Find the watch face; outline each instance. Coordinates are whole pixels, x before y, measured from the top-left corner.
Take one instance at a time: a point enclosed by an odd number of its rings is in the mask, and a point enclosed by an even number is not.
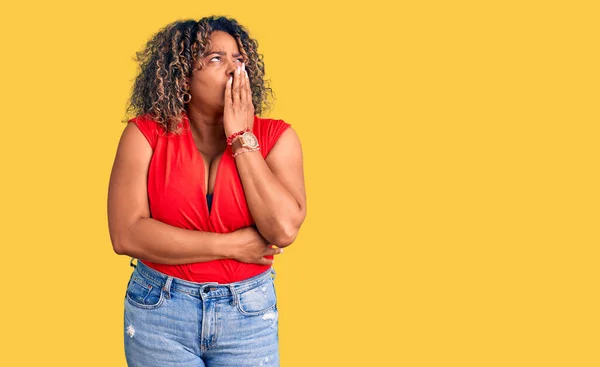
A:
[[[247,145],[250,148],[254,149],[254,148],[258,147],[258,141],[256,137],[253,133],[249,132],[247,132],[243,134],[243,138],[246,146]]]

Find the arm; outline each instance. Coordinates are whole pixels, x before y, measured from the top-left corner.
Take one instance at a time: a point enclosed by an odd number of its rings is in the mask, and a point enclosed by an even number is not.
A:
[[[281,247],[289,246],[295,239],[306,214],[306,205],[301,146],[297,134],[289,127],[280,137],[265,160],[259,151],[241,153],[235,158],[249,209],[259,231],[269,242]],[[254,110],[249,78],[244,66],[239,67],[227,83],[225,91],[224,114],[223,124],[227,137],[252,123],[254,116]]]
[[[114,251],[118,254],[126,255],[163,264],[181,264],[229,258],[236,258],[241,261],[269,264],[273,261],[262,257],[279,252],[266,246],[266,242],[250,229],[246,229],[226,234],[196,231],[178,228],[150,218],[147,190],[147,178],[152,149],[135,124],[130,123],[124,130],[118,148],[110,179],[108,195],[108,220],[110,236]]]
[[[301,144],[295,131],[290,127],[280,137],[265,160],[259,151],[243,153],[236,156],[236,162],[249,208],[259,231],[268,241],[281,247],[288,246],[294,241],[306,215],[306,201]]]

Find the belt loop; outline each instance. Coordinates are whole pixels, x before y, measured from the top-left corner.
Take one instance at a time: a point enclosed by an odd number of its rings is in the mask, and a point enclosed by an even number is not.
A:
[[[133,262],[133,260],[136,259],[132,257],[130,261],[130,266],[136,268],[137,266],[138,265],[134,265]]]
[[[168,276],[163,287],[163,290],[167,299],[170,299],[171,295],[170,294],[170,289],[172,284],[173,278],[172,276]]]
[[[229,288],[232,294],[233,298],[232,302],[229,303],[233,306],[236,306],[238,303],[238,295],[234,285],[228,285]]]

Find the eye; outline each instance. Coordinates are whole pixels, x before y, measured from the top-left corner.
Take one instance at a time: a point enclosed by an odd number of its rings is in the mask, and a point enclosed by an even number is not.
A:
[[[216,57],[212,57],[209,61],[214,61],[212,60],[217,59],[221,60],[221,57],[219,56],[214,56]],[[240,58],[236,60],[237,62],[241,63],[245,60],[242,58]]]

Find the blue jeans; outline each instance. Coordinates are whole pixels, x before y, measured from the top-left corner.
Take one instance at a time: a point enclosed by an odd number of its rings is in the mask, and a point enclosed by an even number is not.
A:
[[[161,273],[138,261],[127,286],[124,314],[124,340],[126,360],[129,366],[158,367],[178,366],[183,367],[279,366],[278,329],[278,314],[274,284],[275,273],[273,269],[246,280],[228,284],[190,282]]]

